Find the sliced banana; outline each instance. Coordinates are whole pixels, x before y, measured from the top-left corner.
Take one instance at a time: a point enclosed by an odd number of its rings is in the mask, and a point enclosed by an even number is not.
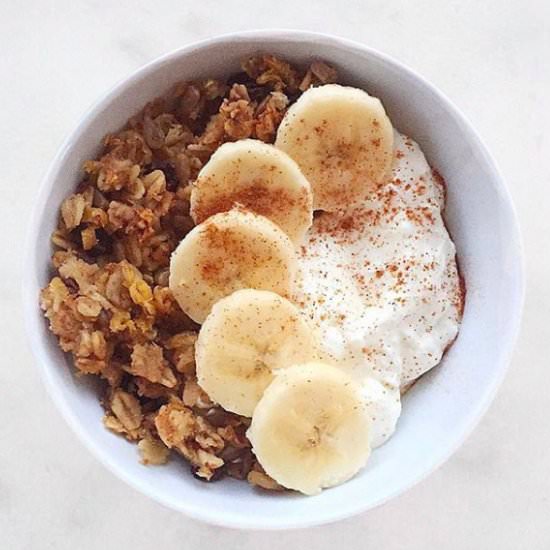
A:
[[[358,386],[338,368],[322,363],[311,362],[306,364],[296,365],[280,371],[265,391],[254,411],[251,425],[247,432],[255,454],[266,473],[282,485],[309,495],[318,494],[323,488],[340,484],[355,475],[366,463],[370,453],[370,418]]]
[[[393,135],[392,124],[387,116],[380,100],[359,89],[332,84],[308,89],[288,110],[279,128],[275,145],[284,151],[296,161],[313,188],[314,200],[314,209],[333,211],[345,208],[363,198],[390,176],[393,148]]]
[[[270,290],[284,296],[290,295],[297,267],[294,247],[288,236],[276,225],[266,218],[250,212],[235,209],[231,211],[214,215],[190,231],[173,252],[170,263],[169,287],[183,311],[196,322],[202,323],[215,302],[237,290],[244,288],[252,288]]]
[[[295,161],[282,151],[273,146],[257,140],[248,139],[235,142],[229,142],[220,146],[200,172],[192,188],[190,203],[190,212],[195,223],[200,223],[212,215],[221,212],[227,211],[238,205],[267,217],[284,230],[294,243],[299,243],[312,223],[313,209],[313,198],[310,184],[304,176]]]
[[[212,399],[225,409],[250,418],[258,401],[278,370],[294,364],[312,360],[315,356],[315,342],[312,330],[293,304],[275,293],[268,291],[247,289],[237,291],[216,303],[201,328],[196,345],[196,366],[198,383]]]

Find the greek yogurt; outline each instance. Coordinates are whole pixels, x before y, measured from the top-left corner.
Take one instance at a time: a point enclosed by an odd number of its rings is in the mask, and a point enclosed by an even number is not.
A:
[[[442,216],[445,204],[445,188],[442,179],[430,167],[418,144],[395,131],[391,180],[359,204],[338,212],[324,212],[317,215],[300,250],[299,261],[301,275],[296,299],[317,329],[323,358],[348,372],[362,387],[372,413],[372,447],[380,445],[392,434],[401,411],[400,391],[441,361],[442,355],[457,335],[462,313],[463,293],[456,261],[455,247],[448,233]]]

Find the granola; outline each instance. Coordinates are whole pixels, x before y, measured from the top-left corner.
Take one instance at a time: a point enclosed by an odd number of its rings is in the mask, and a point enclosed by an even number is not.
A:
[[[287,108],[308,87],[336,81],[336,70],[317,60],[303,70],[269,54],[244,59],[241,72],[224,81],[212,79],[177,83],[167,95],[149,102],[120,132],[105,136],[100,157],[84,162],[84,175],[75,192],[62,202],[57,229],[52,233],[54,276],[40,294],[40,305],[63,351],[71,354],[77,374],[98,376],[105,382],[101,401],[105,411],[103,422],[108,429],[138,444],[142,464],[162,464],[176,454],[186,459],[195,477],[209,482],[227,475],[269,490],[281,490],[281,486],[266,475],[255,458],[245,434],[250,421],[216,406],[199,386],[195,378],[194,345],[199,327],[181,311],[167,286],[169,261],[172,251],[194,225],[189,213],[190,185],[212,154],[223,142],[252,137],[271,144]]]

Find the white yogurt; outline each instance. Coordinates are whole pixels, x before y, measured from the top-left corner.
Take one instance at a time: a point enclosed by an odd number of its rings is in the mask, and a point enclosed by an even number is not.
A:
[[[455,256],[455,249],[442,218],[445,199],[444,186],[431,169],[418,145],[396,131],[391,182],[361,204],[337,213],[323,213],[317,216],[307,235],[300,253],[301,280],[296,298],[317,329],[325,359],[345,370],[363,386],[373,417],[373,446],[381,445],[393,432],[401,410],[399,389],[439,363],[445,350],[456,337],[461,317],[462,294]]]

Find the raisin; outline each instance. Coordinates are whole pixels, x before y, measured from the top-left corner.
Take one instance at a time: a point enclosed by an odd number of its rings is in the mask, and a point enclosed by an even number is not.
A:
[[[130,363],[131,359],[131,348],[125,343],[121,342],[117,342],[114,348],[112,358],[120,362],[125,364]]]
[[[68,278],[64,280],[66,286],[71,294],[78,294],[79,289],[78,285],[74,279],[72,278]]]
[[[111,254],[113,249],[113,241],[112,236],[108,233],[102,228],[95,229],[97,244],[93,248],[86,252],[93,258],[104,255]]]

